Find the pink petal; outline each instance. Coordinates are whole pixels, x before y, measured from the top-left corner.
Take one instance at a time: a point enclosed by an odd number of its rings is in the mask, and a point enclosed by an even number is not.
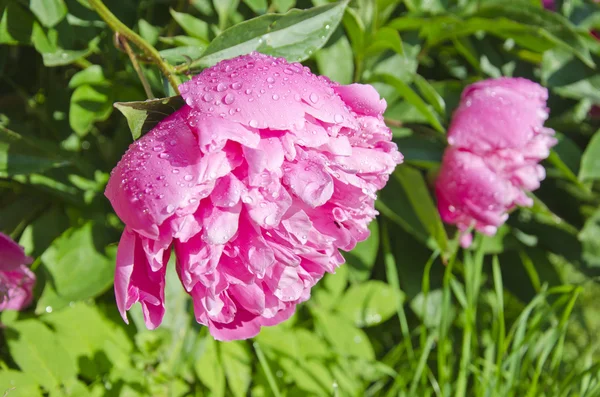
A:
[[[387,105],[384,99],[381,99],[378,92],[371,85],[359,84],[350,84],[350,85],[334,87],[334,91],[341,97],[343,101],[351,107],[353,111],[361,115],[376,116],[382,115],[385,110]]]

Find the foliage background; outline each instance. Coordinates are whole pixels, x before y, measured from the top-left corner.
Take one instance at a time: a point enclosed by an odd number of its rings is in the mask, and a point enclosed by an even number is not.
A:
[[[129,125],[137,136],[177,106],[177,102],[120,105],[128,119],[113,108],[113,102],[145,101],[146,95],[127,53],[115,46],[113,32],[85,0],[0,0],[0,230],[12,236],[36,259],[33,266],[38,278],[35,303],[26,312],[2,312],[0,344],[0,396],[327,396],[600,396],[598,285],[600,270],[600,112],[599,41],[589,33],[600,26],[600,7],[589,0],[558,0],[556,13],[543,10],[538,0],[355,0],[348,2],[276,0],[106,0],[105,4],[120,20],[158,50],[181,80],[218,60],[254,50],[298,60],[344,85],[354,81],[373,83],[388,103],[386,117],[406,161],[390,179],[377,204],[382,215],[373,223],[371,238],[346,255],[348,263],[320,283],[290,321],[268,329],[252,340],[218,344],[194,320],[190,304],[173,271],[167,275],[167,315],[160,329],[146,331],[137,309],[132,311],[133,324],[125,326],[116,310],[112,289],[116,244],[123,227],[102,194],[110,171],[132,141]],[[464,86],[476,80],[504,75],[527,77],[550,88],[550,125],[561,140],[545,163],[548,176],[536,194],[534,208],[516,210],[495,238],[477,238],[471,251],[458,251],[453,229],[442,226],[430,191],[445,144],[444,132]],[[175,94],[159,70],[130,42],[154,96],[164,97]]]

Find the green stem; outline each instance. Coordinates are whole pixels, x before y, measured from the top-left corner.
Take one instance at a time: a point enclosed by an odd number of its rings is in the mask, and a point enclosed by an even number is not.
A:
[[[253,342],[253,346],[255,350],[260,364],[264,372],[272,392],[273,396],[277,397],[281,396],[274,376],[268,364],[267,360],[258,343],[259,342]]]
[[[155,99],[153,94],[149,83],[146,78],[140,65],[126,38],[122,37],[123,38],[119,38],[120,43],[129,57],[136,72],[143,86],[145,92],[148,99]]]
[[[105,6],[101,0],[87,0],[91,6],[109,26],[114,31],[118,33],[134,44],[149,58],[155,63],[167,79],[177,95],[180,94],[178,89],[179,81],[172,66],[164,61],[156,49],[148,43],[140,36],[124,24]]]

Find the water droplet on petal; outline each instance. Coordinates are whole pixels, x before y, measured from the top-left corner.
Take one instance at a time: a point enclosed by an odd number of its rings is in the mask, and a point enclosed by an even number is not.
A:
[[[234,103],[233,102],[235,98],[233,94],[229,93],[224,97],[223,102],[228,105],[232,103]]]
[[[167,213],[171,214],[172,213],[175,211],[175,207],[173,205],[169,204],[166,208]]]
[[[334,119],[335,122],[337,123],[341,123],[344,119],[342,115],[340,114],[335,114]]]
[[[258,122],[255,120],[253,119],[249,121],[249,126],[253,128],[257,128],[258,126]]]
[[[238,82],[235,82],[231,84],[231,88],[235,90],[239,90],[242,86],[242,84]]]
[[[191,175],[185,175],[184,178],[185,181],[191,181],[193,178],[193,176]]]
[[[227,88],[226,84],[220,83],[216,86],[216,89],[218,92],[222,92],[226,90]]]
[[[273,94],[272,98],[273,100],[277,100],[279,99],[279,95],[275,94]]]
[[[316,104],[318,102],[319,98],[319,96],[315,93],[314,92],[310,94],[309,98],[311,102]]]

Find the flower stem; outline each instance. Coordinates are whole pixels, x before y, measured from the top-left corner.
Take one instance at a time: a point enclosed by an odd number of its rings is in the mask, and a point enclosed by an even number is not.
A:
[[[102,0],[88,0],[90,5],[109,26],[114,31],[122,36],[127,40],[134,44],[149,58],[155,63],[167,79],[177,95],[180,94],[178,89],[179,81],[172,66],[163,60],[157,50],[136,33],[124,24],[103,4]]]
[[[153,99],[155,98],[152,92],[150,85],[145,76],[137,60],[137,58],[128,42],[126,38],[121,36],[120,36],[119,32],[115,34],[119,36],[118,40],[122,46],[129,57],[136,72],[143,86],[145,92],[148,99]]]

